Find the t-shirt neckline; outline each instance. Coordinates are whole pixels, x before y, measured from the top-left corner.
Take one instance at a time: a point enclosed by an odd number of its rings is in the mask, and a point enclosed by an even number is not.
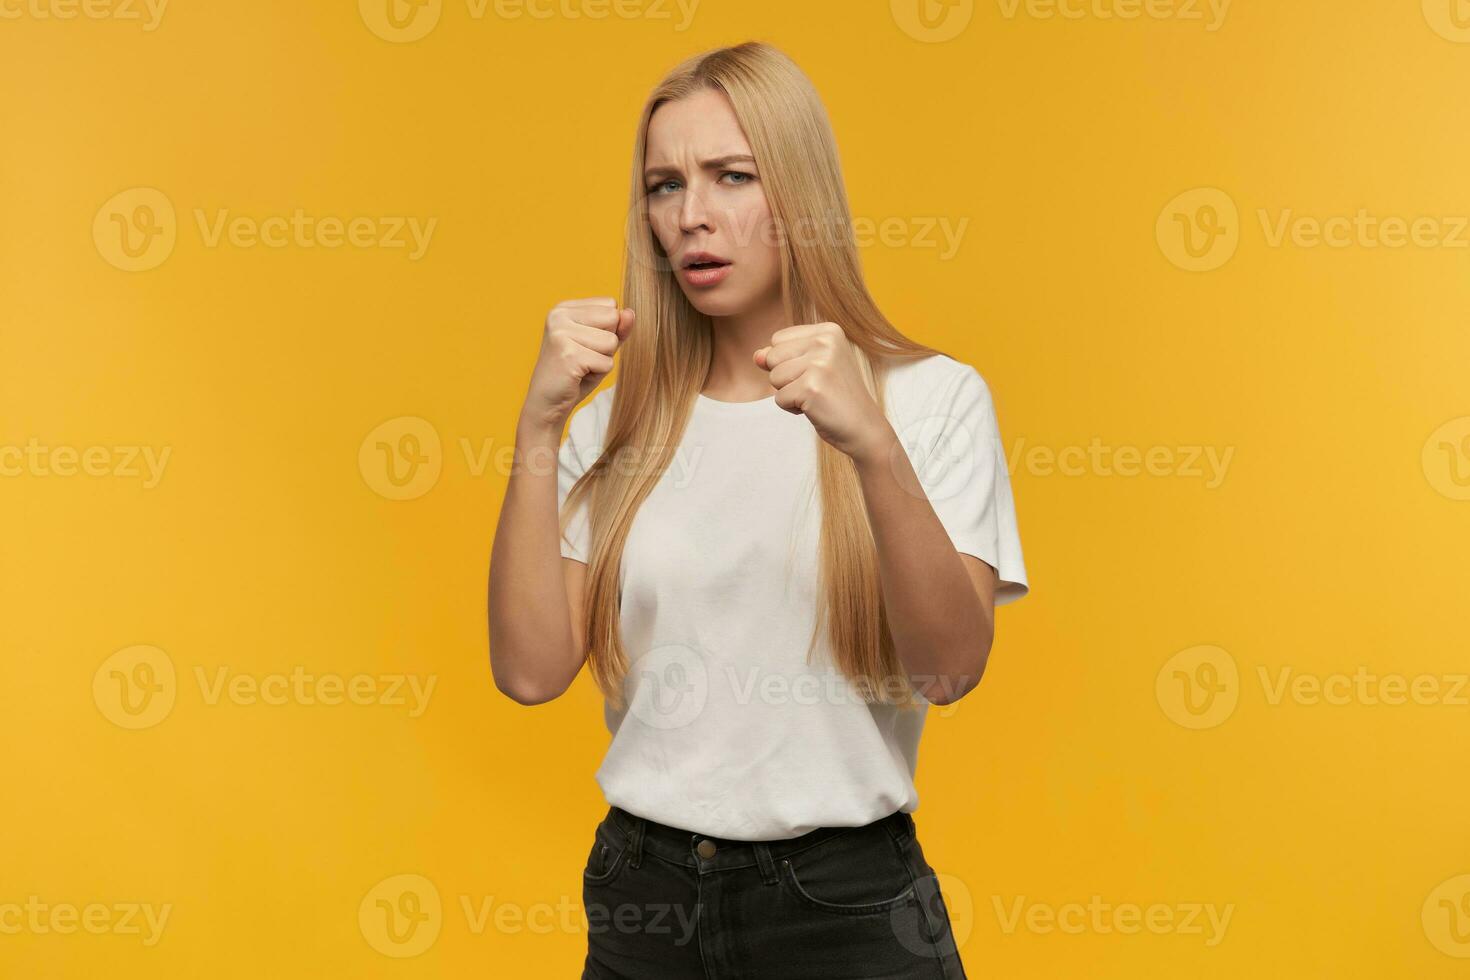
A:
[[[765,412],[772,408],[778,408],[775,393],[760,399],[744,401],[725,401],[711,398],[698,391],[697,396],[697,404],[707,411],[731,414],[741,414]]]

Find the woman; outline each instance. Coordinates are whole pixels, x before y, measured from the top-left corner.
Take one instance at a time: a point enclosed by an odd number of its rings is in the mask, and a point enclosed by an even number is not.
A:
[[[831,126],[810,81],[773,47],[752,42],[706,53],[677,66],[648,99],[638,127],[623,297],[564,301],[551,311],[517,428],[517,457],[494,542],[489,601],[492,668],[498,688],[522,704],[542,703],[566,691],[584,662],[604,695],[611,744],[596,777],[610,808],[595,831],[582,882],[590,930],[584,978],[964,977],[936,877],[915,836],[913,775],[926,706],[954,702],[979,682],[992,643],[994,607],[1028,591],[1004,456],[988,387],[974,368],[904,337],[882,315],[863,284]],[[572,411],[618,362],[619,378],[570,420]]]

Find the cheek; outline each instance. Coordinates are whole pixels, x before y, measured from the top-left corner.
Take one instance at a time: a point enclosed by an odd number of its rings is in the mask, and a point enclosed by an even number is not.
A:
[[[777,265],[780,253],[775,223],[771,212],[763,197],[758,201],[734,210],[729,216],[743,255],[747,263],[767,268]]]
[[[676,247],[680,236],[675,213],[669,208],[665,207],[651,206],[648,212],[648,221],[655,237],[666,253]]]

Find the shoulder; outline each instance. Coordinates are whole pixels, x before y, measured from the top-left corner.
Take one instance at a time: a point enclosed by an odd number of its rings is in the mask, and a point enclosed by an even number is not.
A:
[[[973,365],[941,353],[916,358],[889,358],[885,378],[885,398],[891,413],[899,419],[945,412],[952,409],[975,407],[989,409],[991,402],[990,388],[984,378]]]

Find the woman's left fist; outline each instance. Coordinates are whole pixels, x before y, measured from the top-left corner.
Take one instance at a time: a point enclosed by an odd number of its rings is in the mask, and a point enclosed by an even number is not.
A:
[[[896,435],[866,387],[857,358],[842,328],[833,322],[789,326],[773,333],[770,345],[753,352],[756,365],[769,372],[769,382],[778,389],[775,401],[786,411],[807,416],[822,439],[858,462],[885,454]]]

